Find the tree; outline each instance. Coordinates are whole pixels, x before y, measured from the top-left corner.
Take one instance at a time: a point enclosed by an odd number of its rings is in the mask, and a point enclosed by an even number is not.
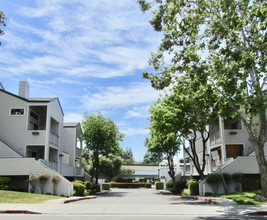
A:
[[[150,165],[159,164],[163,159],[162,155],[160,155],[147,151],[149,152],[146,152],[145,156],[144,154],[143,164]]]
[[[121,155],[122,150],[119,146],[119,141],[123,140],[123,134],[119,132],[119,131],[115,123],[109,118],[104,118],[100,113],[96,115],[85,115],[84,119],[82,123],[83,131],[83,140],[85,141],[86,147],[88,151],[91,155],[90,156],[92,160],[92,178],[95,178],[95,182],[98,183],[99,174],[100,170],[100,156],[106,156],[110,154]]]
[[[265,88],[267,80],[266,74],[267,58],[266,54],[267,48],[267,37],[266,33],[267,19],[267,2],[263,0],[199,0],[187,1],[183,0],[157,1],[149,2],[145,0],[137,0],[143,11],[153,10],[153,17],[150,22],[156,31],[162,31],[164,34],[160,45],[157,52],[151,55],[150,64],[154,66],[156,73],[143,72],[143,76],[151,81],[153,87],[161,89],[175,82],[180,76],[205,68],[209,75],[209,80],[217,96],[216,104],[218,108],[220,115],[226,118],[230,118],[239,115],[247,129],[249,136],[249,140],[255,151],[261,178],[262,194],[267,198],[267,163],[264,151],[264,144],[266,139],[267,127],[266,113],[267,97]],[[165,60],[168,53],[168,60]]]
[[[0,11],[0,26],[3,27],[7,26],[6,25],[5,20],[6,22],[6,18],[5,15],[3,11]],[[4,34],[4,30],[1,28],[0,29],[0,35],[3,35]]]
[[[174,164],[174,157],[180,149],[181,139],[177,134],[175,126],[170,122],[173,118],[173,112],[168,109],[169,106],[166,106],[165,103],[159,100],[150,108],[151,117],[150,115],[150,127],[149,125],[150,133],[150,137],[146,139],[145,145],[147,146],[149,152],[153,155],[159,158],[161,157],[167,159],[169,170],[168,174],[171,178],[175,190],[176,188],[175,175]]]
[[[123,162],[122,158],[118,156],[108,155],[110,156],[104,156],[100,158],[100,173],[105,177],[106,177],[109,182],[113,179],[112,178],[120,174],[121,170],[121,169]]]
[[[131,148],[126,148],[126,149],[122,154],[123,163],[126,164],[133,164],[135,163],[133,155]]]

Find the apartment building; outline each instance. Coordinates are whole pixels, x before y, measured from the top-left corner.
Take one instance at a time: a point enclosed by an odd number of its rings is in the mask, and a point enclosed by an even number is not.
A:
[[[11,176],[23,179],[27,179],[32,175],[37,175],[41,173],[46,173],[50,175],[57,175],[61,177],[59,194],[72,195],[73,192],[72,185],[65,177],[72,179],[83,176],[83,170],[81,166],[81,155],[82,145],[76,143],[82,143],[81,136],[82,131],[79,123],[68,123],[64,124],[64,114],[60,102],[58,98],[29,98],[29,85],[27,81],[19,81],[18,95],[9,92],[5,90],[3,85],[0,83],[0,172],[0,176]],[[19,182],[23,185],[23,188],[27,188],[26,183]],[[47,187],[51,192],[52,183]]]

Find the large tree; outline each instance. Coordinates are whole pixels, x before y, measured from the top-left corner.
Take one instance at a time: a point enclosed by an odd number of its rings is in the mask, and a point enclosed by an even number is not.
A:
[[[98,181],[100,170],[100,156],[106,156],[110,154],[121,155],[122,151],[119,145],[119,141],[123,140],[123,134],[119,132],[119,131],[116,125],[112,120],[108,118],[104,118],[100,113],[96,115],[85,115],[84,119],[82,123],[83,133],[83,140],[85,141],[86,147],[90,155],[92,162],[92,170],[91,174],[94,179],[95,177],[95,182],[98,183]]]
[[[267,102],[265,86],[267,81],[266,71],[267,55],[267,34],[266,30],[267,22],[267,4],[266,0],[191,0],[193,1],[179,0],[158,1],[137,0],[142,10],[153,10],[153,17],[150,22],[156,31],[163,31],[163,36],[162,41],[156,53],[152,54],[150,62],[155,68],[155,73],[144,73],[144,77],[150,79],[154,87],[160,89],[170,85],[180,76],[204,68],[209,72],[209,81],[217,95],[217,107],[219,107],[219,113],[224,117],[233,117],[239,114],[247,129],[250,143],[254,147],[261,177],[262,193],[267,198],[267,163],[264,151],[264,145],[266,141],[267,125],[266,114]]]
[[[124,150],[122,154],[123,163],[126,164],[134,164],[135,162],[131,148],[126,148],[125,152]]]
[[[176,189],[175,174],[174,158],[180,149],[181,139],[177,132],[175,127],[172,122],[174,114],[172,110],[170,110],[171,106],[166,105],[163,101],[159,99],[155,104],[151,106],[150,111],[151,114],[150,119],[150,127],[149,125],[150,132],[150,136],[147,138],[145,143],[147,147],[149,152],[155,157],[160,158],[166,158],[168,163],[169,170],[168,173],[172,180],[174,190]]]
[[[102,156],[100,159],[100,174],[104,176],[109,182],[115,177],[121,173],[121,168],[123,163],[123,159],[119,156],[110,155],[106,156]]]

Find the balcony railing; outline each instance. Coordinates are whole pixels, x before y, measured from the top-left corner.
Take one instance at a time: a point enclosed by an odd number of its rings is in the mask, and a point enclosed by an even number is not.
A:
[[[215,133],[210,135],[210,144],[213,145],[220,142],[221,140],[221,136],[220,131],[218,131]]]
[[[54,145],[57,146],[59,146],[59,136],[55,134],[50,132],[49,142]]]

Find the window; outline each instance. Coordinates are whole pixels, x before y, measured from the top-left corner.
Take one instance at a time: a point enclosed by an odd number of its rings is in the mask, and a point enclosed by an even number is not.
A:
[[[38,121],[39,117],[39,116],[32,111],[30,111],[30,116],[37,121]]]
[[[22,108],[12,108],[10,114],[13,115],[24,115],[24,109]]]
[[[238,129],[242,129],[242,125],[241,120],[239,117],[237,117],[233,119],[228,119],[224,120],[224,128],[227,129],[235,129],[233,130]]]

